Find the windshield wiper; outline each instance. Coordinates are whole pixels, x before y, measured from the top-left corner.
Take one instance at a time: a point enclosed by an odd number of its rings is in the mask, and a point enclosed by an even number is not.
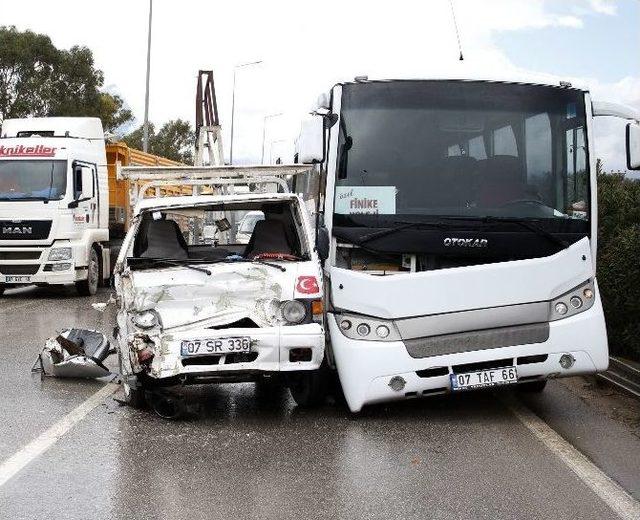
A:
[[[395,227],[386,229],[365,235],[356,241],[356,245],[361,245],[371,241],[403,230],[420,227],[429,227],[442,228],[442,225],[437,223],[411,222],[405,222],[400,225]]]
[[[238,259],[228,260],[231,262],[244,262],[257,263],[275,268],[283,272],[286,272],[286,267],[260,259],[249,259],[241,258],[243,259]]]
[[[210,270],[203,267],[198,267],[192,264],[201,262],[199,260],[189,259],[180,259],[158,258],[150,258],[132,257],[127,259],[129,262],[134,259],[136,266],[138,263],[142,264],[149,263],[153,265],[164,264],[183,267],[205,273],[209,276],[213,273]]]

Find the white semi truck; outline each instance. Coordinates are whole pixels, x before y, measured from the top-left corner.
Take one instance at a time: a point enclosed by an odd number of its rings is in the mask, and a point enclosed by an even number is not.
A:
[[[3,122],[0,137],[0,294],[11,284],[75,284],[79,293],[83,295],[95,294],[100,281],[109,278],[109,197],[104,134],[101,122],[98,118],[52,118],[7,119]]]
[[[640,169],[640,115],[629,107],[592,102],[589,92],[563,82],[552,84],[534,80],[482,81],[445,77],[428,80],[370,80],[364,77],[335,85],[319,102],[313,117],[304,123],[298,144],[299,162],[318,163],[316,173],[294,187],[315,203],[319,253],[325,257],[327,323],[330,336],[329,361],[336,367],[348,405],[355,413],[365,404],[516,383],[523,389],[542,391],[548,378],[600,372],[608,367],[608,350],[604,316],[596,278],[597,200],[593,116],[613,116],[627,119],[627,157],[629,169]]]

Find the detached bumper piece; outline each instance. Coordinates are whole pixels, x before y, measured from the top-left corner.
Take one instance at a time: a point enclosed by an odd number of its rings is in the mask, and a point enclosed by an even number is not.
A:
[[[107,376],[110,372],[103,363],[110,353],[110,345],[105,335],[98,331],[85,329],[65,329],[58,335],[47,339],[44,346],[33,367],[31,372],[39,372],[44,376],[75,378],[97,378]]]

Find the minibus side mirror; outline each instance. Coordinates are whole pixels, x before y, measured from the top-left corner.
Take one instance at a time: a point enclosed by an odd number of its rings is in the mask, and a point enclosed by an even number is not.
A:
[[[329,255],[330,243],[329,234],[327,229],[324,225],[320,225],[317,230],[316,241],[316,250],[321,261],[325,261]]]
[[[627,168],[630,170],[640,170],[640,123],[628,123],[626,129],[626,142]]]

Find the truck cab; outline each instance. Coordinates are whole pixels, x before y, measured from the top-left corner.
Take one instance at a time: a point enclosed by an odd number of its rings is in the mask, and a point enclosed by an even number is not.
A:
[[[8,287],[19,284],[58,285],[74,283],[80,295],[94,295],[101,280],[109,277],[108,191],[105,146],[102,124],[98,118],[52,118],[7,119],[3,122],[0,138],[0,295]]]

